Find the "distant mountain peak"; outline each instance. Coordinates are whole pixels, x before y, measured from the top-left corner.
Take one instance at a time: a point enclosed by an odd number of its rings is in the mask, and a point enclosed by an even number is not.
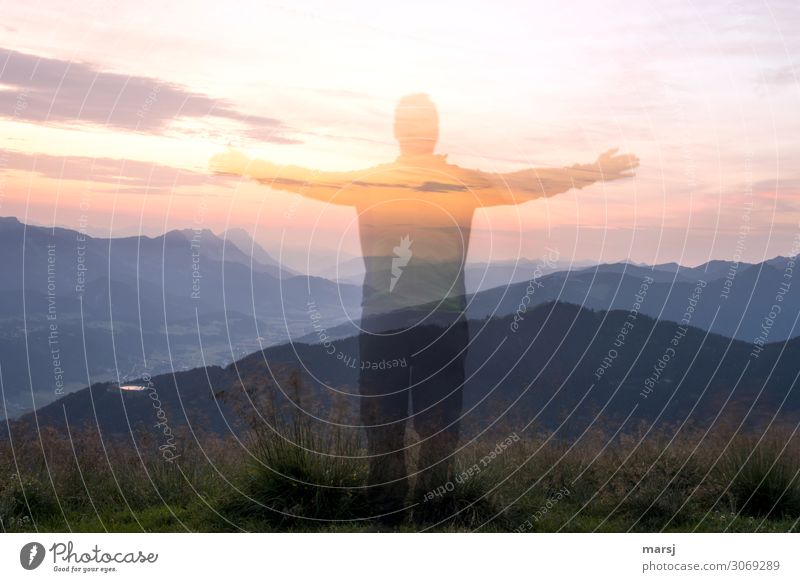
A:
[[[247,230],[241,227],[232,227],[220,233],[218,236],[222,239],[234,245],[238,249],[248,256],[252,256],[254,260],[264,265],[279,266],[280,264],[274,257],[259,244]],[[284,266],[282,269],[294,275],[298,274]]]
[[[214,234],[212,230],[206,228],[200,229],[186,228],[184,229],[175,230],[167,232],[165,236],[167,236],[173,233],[177,233],[183,236],[189,240],[191,240],[199,235],[202,238],[215,238],[213,239],[221,238]]]

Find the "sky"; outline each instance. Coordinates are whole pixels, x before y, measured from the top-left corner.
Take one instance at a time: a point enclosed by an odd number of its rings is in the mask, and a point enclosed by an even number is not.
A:
[[[304,255],[343,259],[359,254],[354,212],[246,181],[210,174],[207,160],[231,146],[272,162],[325,170],[354,170],[393,160],[398,153],[391,129],[395,104],[404,94],[426,92],[438,106],[441,132],[437,151],[461,166],[499,172],[591,162],[609,147],[636,154],[642,162],[635,177],[520,205],[480,211],[475,218],[470,261],[535,259],[556,248],[563,260],[698,264],[714,259],[757,261],[790,252],[800,229],[800,64],[800,7],[795,0],[595,2],[302,2],[106,2],[0,2],[0,216],[15,216],[27,223],[85,229],[99,236],[156,235],[175,228],[246,229],[272,253],[297,267]]]

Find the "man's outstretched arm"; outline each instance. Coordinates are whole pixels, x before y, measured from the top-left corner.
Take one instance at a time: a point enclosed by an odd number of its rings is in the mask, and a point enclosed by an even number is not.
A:
[[[575,189],[580,189],[598,182],[605,182],[634,176],[633,170],[640,164],[636,155],[618,155],[615,148],[600,155],[593,164],[578,164],[564,168],[553,168],[529,169],[503,174],[484,174],[488,179],[485,188],[475,190],[482,205],[487,206],[518,204],[543,197],[549,197]]]
[[[299,194],[312,199],[343,205],[357,205],[360,192],[358,179],[364,172],[324,172],[296,166],[282,166],[258,159],[254,160],[235,150],[230,150],[212,157],[209,163],[210,169],[217,174],[232,175],[250,178],[273,188]]]

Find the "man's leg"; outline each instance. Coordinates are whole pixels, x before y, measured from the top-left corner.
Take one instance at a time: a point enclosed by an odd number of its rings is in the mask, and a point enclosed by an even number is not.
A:
[[[388,365],[398,360],[407,362],[407,358],[399,356],[399,351],[404,349],[398,336],[384,336],[362,333],[359,339],[361,368],[359,380],[361,420],[365,428],[369,458],[369,490],[370,510],[374,515],[398,510],[403,506],[408,489],[405,455],[405,427],[408,414],[409,388],[409,369],[407,365]]]
[[[412,398],[415,429],[422,441],[417,466],[418,473],[415,498],[421,497],[452,479],[453,455],[458,445],[459,433],[459,419],[462,412],[466,351],[468,343],[468,327],[466,321],[460,320],[446,330],[427,325],[425,345],[415,345],[421,351],[412,358]]]

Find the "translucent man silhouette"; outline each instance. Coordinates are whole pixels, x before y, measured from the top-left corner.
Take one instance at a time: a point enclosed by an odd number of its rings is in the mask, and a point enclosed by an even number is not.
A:
[[[403,498],[405,491],[404,435],[410,394],[415,428],[421,439],[417,484],[420,495],[448,481],[449,459],[457,444],[468,330],[464,315],[465,304],[464,263],[467,255],[473,214],[478,208],[521,203],[585,187],[591,184],[631,176],[639,161],[633,156],[617,155],[611,149],[592,163],[562,168],[527,169],[503,174],[467,169],[448,163],[445,156],[434,154],[439,132],[437,109],[426,95],[416,94],[401,98],[396,110],[394,133],[400,147],[400,156],[392,162],[352,172],[324,172],[293,166],[280,166],[261,160],[251,160],[235,150],[213,157],[211,167],[217,172],[250,177],[269,186],[333,204],[353,206],[358,213],[360,240],[366,268],[362,304],[362,333],[360,337],[362,420],[367,429],[368,447],[372,456],[371,481],[382,484],[384,500]],[[408,365],[373,370],[371,363],[406,361]]]
[[[580,189],[599,181],[608,181],[631,176],[639,161],[633,156],[614,155],[615,149],[603,154],[593,163],[561,168],[528,169],[502,174],[462,168],[447,162],[445,155],[435,155],[434,150],[438,137],[438,115],[432,102],[422,93],[401,98],[396,110],[394,132],[402,154],[393,162],[351,172],[325,172],[294,166],[281,166],[261,160],[250,160],[240,152],[232,151],[213,157],[211,165],[216,172],[250,177],[276,189],[297,193],[316,200],[355,207],[358,213],[362,252],[366,262],[364,316],[441,301],[460,301],[464,294],[463,264],[467,253],[472,217],[477,208],[516,204],[565,192],[573,188]],[[402,290],[400,283],[389,293],[392,251],[406,235],[413,241],[413,258],[402,276],[407,282]],[[409,270],[426,266],[435,266],[412,281]]]

